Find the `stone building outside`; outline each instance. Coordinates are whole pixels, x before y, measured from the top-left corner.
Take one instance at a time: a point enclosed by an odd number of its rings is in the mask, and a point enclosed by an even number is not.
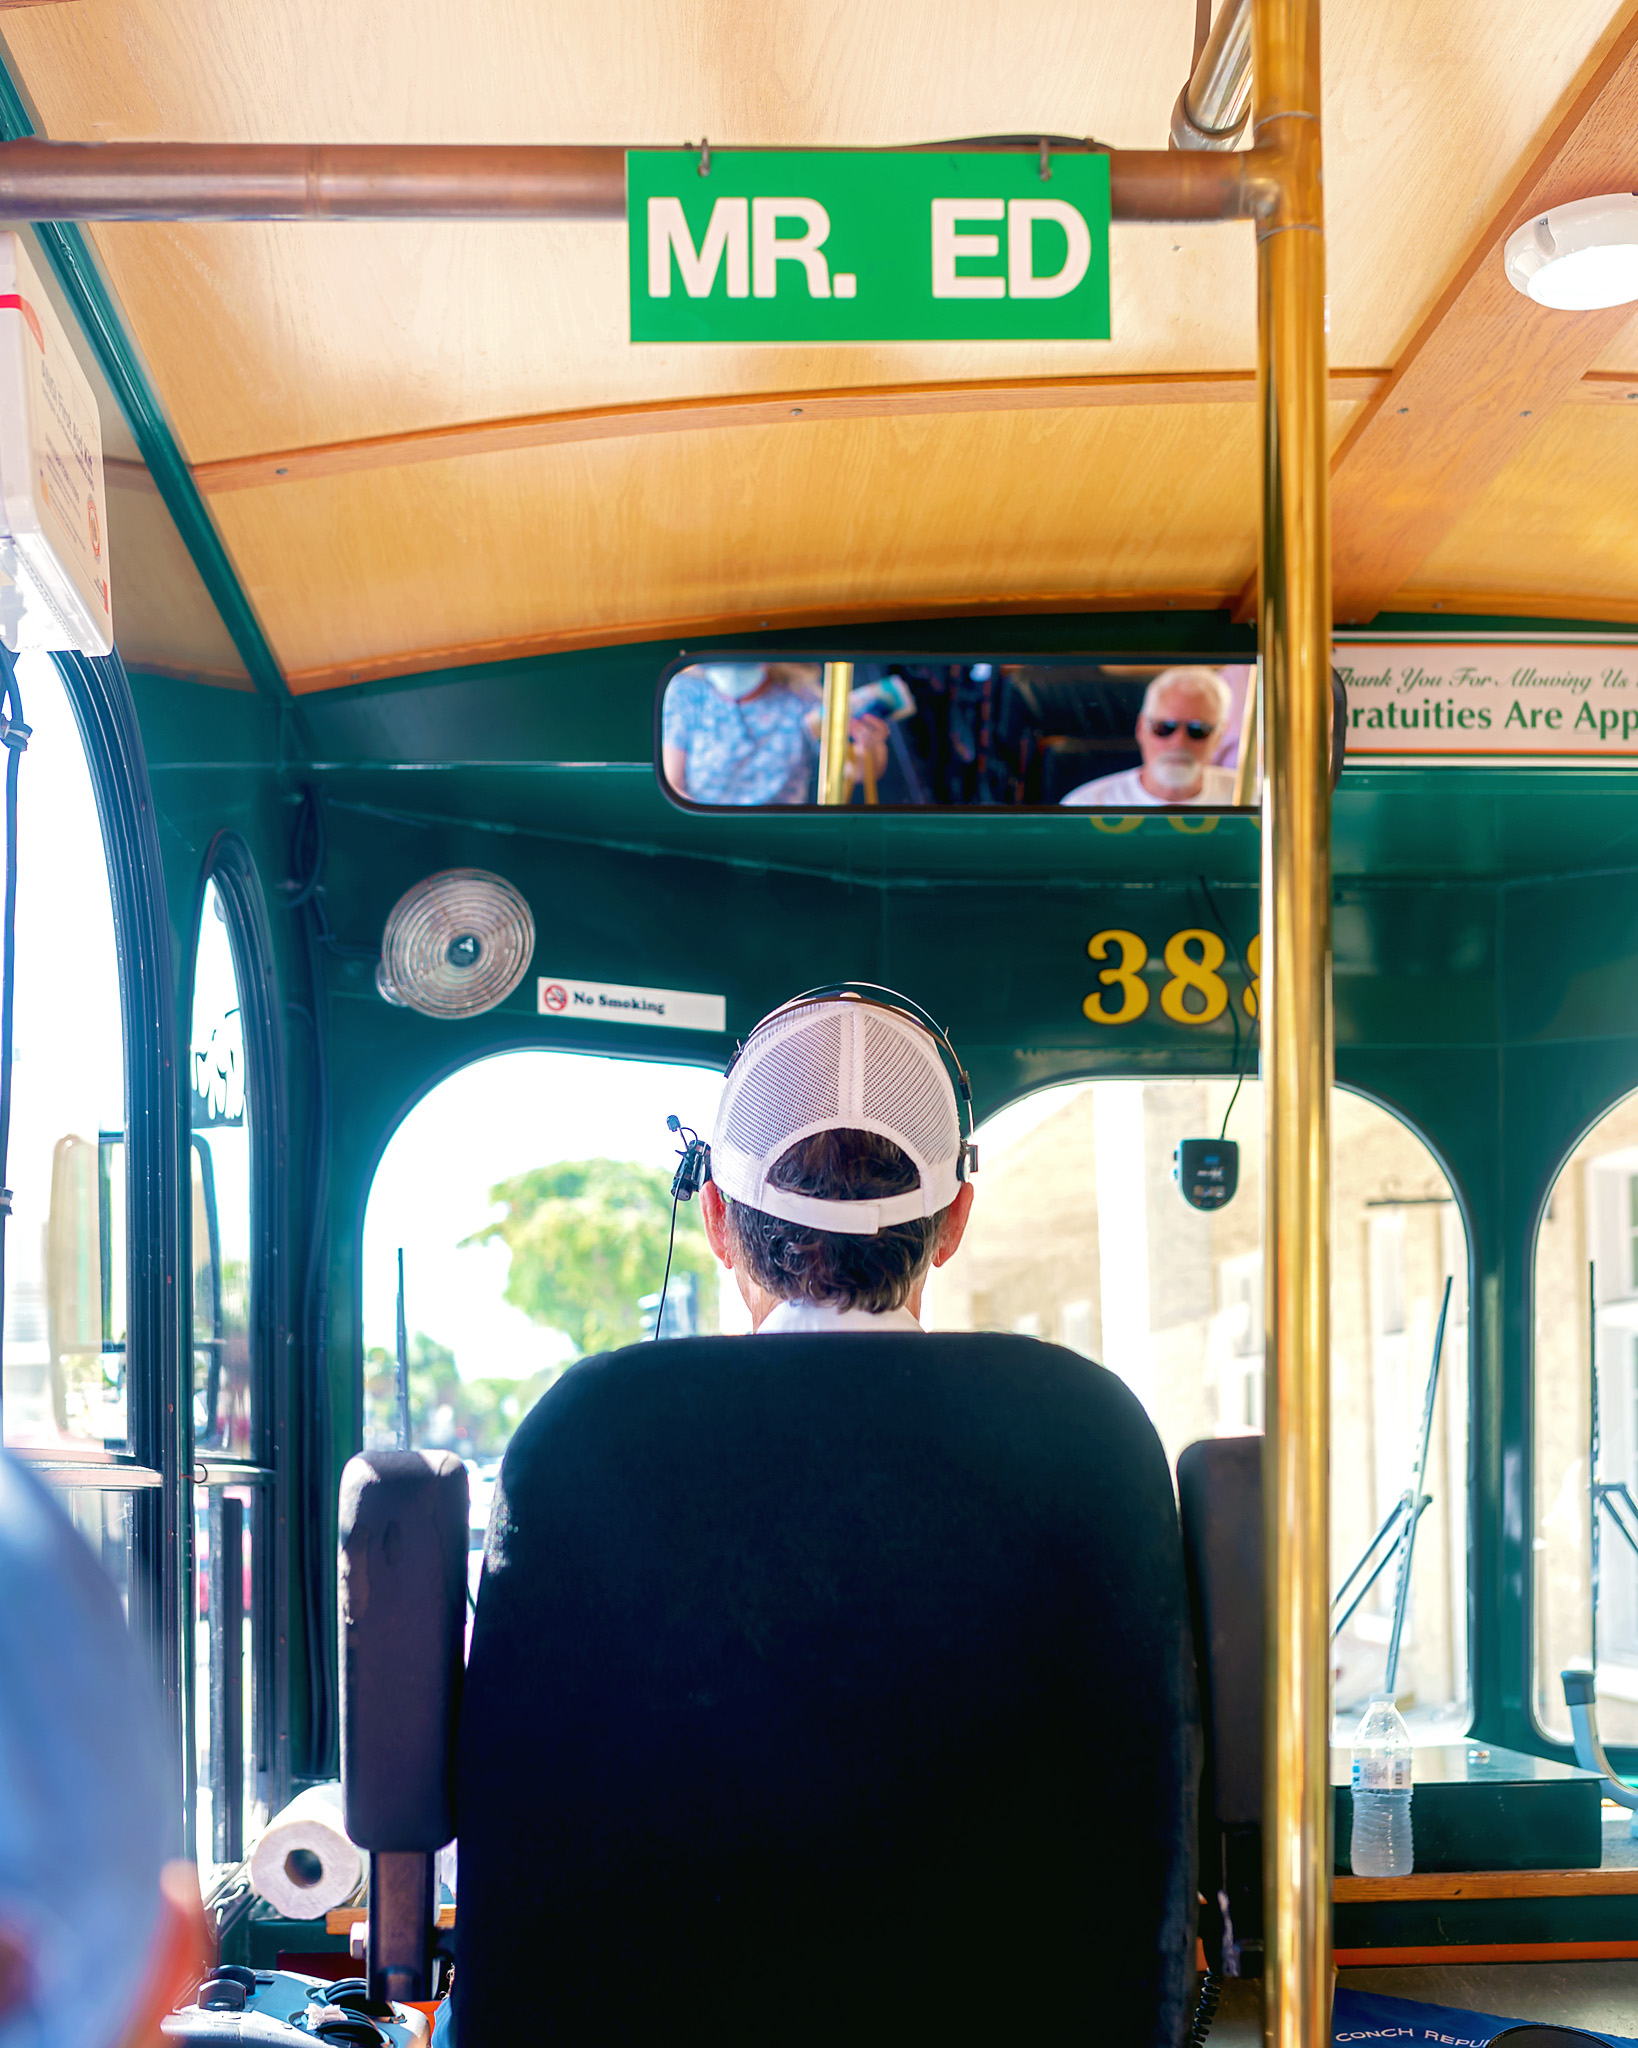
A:
[[[1023,1330],[1078,1350],[1120,1374],[1145,1403],[1174,1467],[1180,1450],[1198,1438],[1262,1428],[1261,1090],[1254,1080],[1243,1087],[1226,1127],[1240,1145],[1240,1185],[1233,1202],[1208,1215],[1187,1207],[1172,1180],[1173,1149],[1180,1138],[1215,1136],[1223,1128],[1232,1082],[1099,1081],[1054,1088],[1011,1107],[979,1131],[978,1199],[963,1249],[929,1281],[924,1317],[930,1328]],[[1464,1231],[1446,1177],[1424,1142],[1383,1108],[1340,1089],[1333,1094],[1332,1371],[1332,1585],[1338,1584],[1410,1484],[1444,1278],[1453,1277],[1426,1486],[1433,1499],[1418,1529],[1397,1699],[1419,1740],[1450,1739],[1467,1725],[1467,1257]],[[1335,1645],[1336,1729],[1345,1741],[1384,1673],[1395,1575],[1392,1563]]]
[[[1554,1183],[1539,1225],[1534,1274],[1534,1641],[1536,1713],[1545,1729],[1567,1742],[1569,1727],[1559,1674],[1565,1667],[1590,1663],[1593,1646],[1589,1528],[1589,1465],[1592,1419],[1589,1324],[1595,1328],[1599,1400],[1599,1481],[1625,1485],[1638,1500],[1638,1096],[1630,1096],[1609,1112],[1570,1154]],[[1609,1742],[1638,1742],[1638,1561],[1607,1508],[1600,1514],[1597,1666],[1600,1732]],[[1638,1534],[1638,1513],[1628,1512],[1628,1522]]]

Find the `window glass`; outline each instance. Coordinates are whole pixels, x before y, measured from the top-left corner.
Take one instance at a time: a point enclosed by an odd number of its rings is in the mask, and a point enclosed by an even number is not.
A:
[[[197,1849],[202,1872],[239,1862],[268,1813],[264,1787],[259,1781],[256,1733],[267,1717],[257,1689],[261,1679],[255,1652],[257,1601],[265,1593],[258,1572],[260,1488],[212,1485],[193,1488],[195,1593]]]
[[[55,1497],[87,1541],[117,1589],[128,1618],[133,1569],[133,1495],[130,1491],[77,1488],[55,1491]],[[32,706],[28,706],[32,723]]]
[[[1558,1173],[1539,1227],[1535,1259],[1534,1434],[1534,1634],[1536,1714],[1545,1730],[1567,1743],[1570,1731],[1559,1672],[1596,1661],[1600,1732],[1608,1742],[1638,1743],[1638,1515],[1628,1504],[1638,1497],[1638,1094],[1614,1107],[1575,1149]]]
[[[1630,1174],[1626,1176],[1627,1194],[1627,1237],[1626,1284],[1629,1290],[1638,1292],[1638,1174]]]
[[[251,1137],[245,1080],[240,999],[222,896],[214,880],[206,885],[195,967],[191,1036],[191,1127],[193,1419],[196,1446],[236,1458],[255,1456],[256,1426],[250,1335]]]
[[[239,988],[225,898],[214,878],[204,890],[196,953],[190,1039],[190,1130],[192,1414],[195,1447],[211,1483],[194,1487],[195,1639],[196,1842],[202,1868],[238,1862],[267,1809],[269,1757],[258,1750],[258,1734],[268,1734],[264,1672],[256,1655],[258,1604],[268,1592],[257,1570],[265,1496],[260,1483],[230,1484],[237,1461],[255,1462],[261,1447],[261,1372],[253,1351],[251,1318],[252,1210],[252,1130]]]
[[[722,1077],[712,1070],[661,1063],[530,1050],[483,1059],[443,1081],[404,1116],[372,1181],[364,1233],[362,1434],[366,1448],[398,1444],[397,1317],[399,1256],[402,1252],[410,1437],[414,1446],[452,1448],[466,1460],[471,1481],[475,1575],[495,1472],[510,1434],[536,1399],[575,1357],[635,1340],[651,1327],[664,1272],[672,1204],[669,1191],[679,1141],[665,1126],[669,1113],[709,1137]],[[664,1318],[668,1336],[749,1326],[736,1291],[709,1256],[695,1201],[680,1206]]]
[[[1035,1333],[1091,1355],[1126,1379],[1151,1413],[1171,1463],[1195,1439],[1261,1431],[1264,1411],[1261,1089],[1249,1081],[1231,1110],[1232,1082],[1110,1081],[1051,1088],[1008,1108],[980,1129],[977,1198],[962,1251],[929,1279],[924,1318],[933,1328],[987,1328]],[[1448,1182],[1424,1143],[1388,1112],[1340,1090],[1333,1095],[1332,1354],[1332,1576],[1339,1587],[1412,1482],[1444,1280],[1453,1280],[1424,1486],[1433,1499],[1418,1528],[1396,1696],[1417,1740],[1450,1740],[1468,1719],[1466,1620],[1467,1262],[1465,1238]],[[1385,1673],[1396,1574],[1391,1561],[1334,1642],[1335,1713],[1344,1740]],[[1217,1137],[1226,1121],[1241,1150],[1238,1192],[1223,1208],[1203,1213],[1186,1206],[1173,1180],[1173,1152],[1182,1138]]]
[[[49,656],[23,655],[17,674],[32,738],[20,765],[13,1093],[7,1171],[14,1211],[7,1226],[4,1346],[4,1435],[8,1445],[82,1457],[127,1447],[123,1035],[108,864],[83,744],[63,682]]]

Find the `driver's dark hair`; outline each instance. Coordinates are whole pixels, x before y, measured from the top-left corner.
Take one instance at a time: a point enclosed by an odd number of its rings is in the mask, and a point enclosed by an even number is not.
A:
[[[872,1236],[828,1232],[790,1222],[725,1197],[728,1236],[735,1260],[760,1287],[777,1298],[877,1312],[901,1308],[931,1264],[949,1211],[892,1225]],[[881,1136],[858,1129],[830,1130],[796,1142],[779,1157],[767,1177],[773,1186],[813,1197],[839,1200],[882,1198],[906,1192],[918,1186],[918,1170],[899,1145]]]

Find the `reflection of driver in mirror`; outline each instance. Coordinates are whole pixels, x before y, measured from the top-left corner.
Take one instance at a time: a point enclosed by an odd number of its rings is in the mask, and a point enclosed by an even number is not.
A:
[[[1148,686],[1135,729],[1142,765],[1082,783],[1060,800],[1063,805],[1123,809],[1160,805],[1230,805],[1234,802],[1235,770],[1211,765],[1231,716],[1233,698],[1228,683],[1215,671],[1201,667],[1177,667],[1161,672]]]
[[[666,687],[662,715],[662,762],[665,780],[675,794],[708,805],[801,805],[816,801],[821,672],[817,664],[732,662],[702,664],[676,672]],[[850,720],[850,743],[875,755],[885,754],[883,721],[867,716]]]

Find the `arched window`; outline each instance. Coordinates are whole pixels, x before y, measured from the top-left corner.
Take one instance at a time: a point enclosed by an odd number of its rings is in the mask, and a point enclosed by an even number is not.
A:
[[[282,1794],[271,1697],[277,1654],[272,1625],[273,1392],[281,1323],[272,1273],[283,1200],[273,1170],[282,1113],[277,1004],[271,986],[265,913],[254,869],[240,841],[224,835],[210,849],[197,926],[189,1035],[191,1394],[195,1573],[194,1712],[197,1852],[205,1868],[241,1861],[251,1835]]]
[[[1638,1514],[1631,1505],[1638,1496],[1638,1092],[1611,1108],[1565,1159],[1539,1223],[1534,1264],[1534,1649],[1536,1717],[1548,1734],[1568,1743],[1571,1732],[1559,1674],[1565,1667],[1596,1662],[1600,1731],[1608,1742],[1638,1743]]]
[[[436,1085],[406,1114],[387,1145],[372,1181],[363,1237],[363,1377],[360,1389],[360,1439],[369,1448],[403,1442],[405,1395],[409,1439],[418,1447],[450,1447],[466,1458],[473,1481],[474,1544],[481,1548],[490,1480],[512,1430],[539,1394],[575,1356],[636,1340],[651,1323],[664,1271],[677,1140],[665,1126],[668,1113],[708,1135],[722,1081],[717,1072],[692,1066],[522,1050],[478,1060]],[[666,1309],[667,1332],[681,1334],[723,1327],[722,1298],[694,1203],[681,1206]],[[399,1254],[403,1260],[404,1381],[398,1373]]]
[[[20,775],[14,1084],[8,1167],[15,1203],[7,1234],[4,1411],[6,1445],[52,1454],[98,1457],[126,1447],[123,1159],[120,1154],[125,1125],[123,1043],[113,906],[90,772],[67,692],[49,660],[25,657],[19,675],[32,735]]]
[[[195,956],[190,1040],[192,1384],[193,1440],[197,1451],[252,1462],[261,1424],[250,1345],[251,1185],[251,1120],[246,1086],[243,1011],[223,895],[214,877],[206,882]]]
[[[1044,1090],[1004,1110],[978,1132],[981,1167],[970,1229],[958,1255],[930,1278],[923,1315],[930,1327],[1006,1329],[1039,1335],[1084,1352],[1125,1378],[1149,1409],[1173,1465],[1184,1446],[1201,1437],[1261,1430],[1264,1360],[1260,1085],[1247,1083],[1230,1113],[1232,1082],[1165,1081],[1087,1082]],[[1332,1575],[1338,1588],[1413,1479],[1444,1281],[1452,1281],[1424,1484],[1433,1501],[1418,1527],[1397,1694],[1418,1740],[1447,1740],[1467,1726],[1467,1246],[1451,1186],[1425,1143],[1387,1111],[1339,1088],[1332,1096]],[[1384,1674],[1396,1579],[1391,1560],[1337,1638],[1335,1708],[1344,1741]],[[1239,1192],[1213,1213],[1188,1208],[1173,1181],[1173,1155],[1181,1139],[1217,1136],[1225,1124],[1240,1146]]]
[[[132,1486],[158,1485],[158,1476],[133,1461],[127,1353],[124,1042],[113,901],[90,764],[67,690],[54,663],[43,655],[24,655],[17,674],[32,735],[20,768],[13,1091],[7,1177],[13,1190],[13,1212],[6,1230],[3,1408],[5,1441],[53,1484],[128,1596],[130,1587]]]

